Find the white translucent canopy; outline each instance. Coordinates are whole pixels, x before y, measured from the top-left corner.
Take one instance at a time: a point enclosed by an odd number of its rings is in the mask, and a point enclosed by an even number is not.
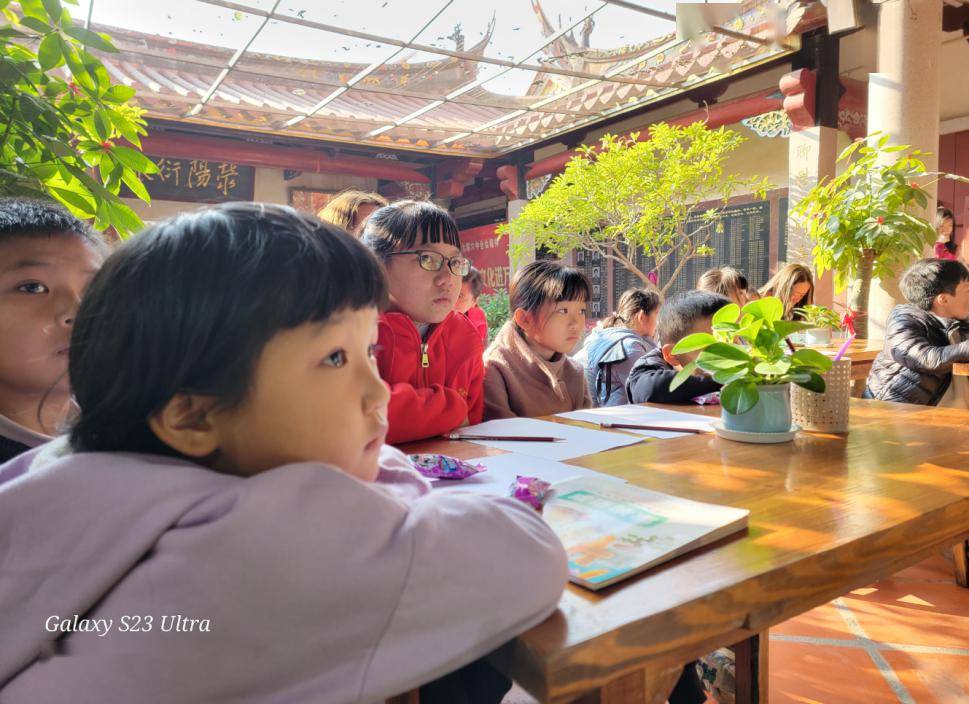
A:
[[[497,156],[748,69],[793,51],[796,39],[788,40],[786,14],[793,0],[756,0],[737,4],[737,15],[690,39],[677,39],[674,0],[287,0],[171,0],[133,5],[129,0],[82,0],[70,10],[78,21],[111,36],[121,53],[100,55],[114,79],[137,88],[137,101],[154,117],[299,136],[449,154]]]

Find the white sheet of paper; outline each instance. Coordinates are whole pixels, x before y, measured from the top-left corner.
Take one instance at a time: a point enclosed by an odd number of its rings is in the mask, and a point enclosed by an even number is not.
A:
[[[648,424],[695,429],[711,432],[714,418],[664,409],[629,404],[625,405],[582,410],[558,414],[559,417],[595,423],[605,422],[639,424]],[[628,432],[661,439],[683,437],[685,433],[647,430],[623,429]]]
[[[519,475],[538,477],[553,484],[569,479],[580,477],[598,477],[621,483],[626,483],[622,479],[588,469],[565,464],[561,462],[514,453],[495,456],[489,456],[467,460],[469,463],[485,465],[486,471],[463,480],[433,480],[432,485],[434,492],[456,490],[505,496],[509,495],[511,486]]]
[[[626,434],[582,428],[530,418],[515,418],[488,421],[477,425],[461,428],[455,432],[462,435],[523,436],[557,437],[564,440],[556,442],[526,442],[481,440],[472,442],[516,453],[553,460],[565,460],[641,442],[641,438]]]

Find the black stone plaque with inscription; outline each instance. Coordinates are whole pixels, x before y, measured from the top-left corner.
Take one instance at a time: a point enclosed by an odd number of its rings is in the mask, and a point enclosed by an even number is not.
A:
[[[707,244],[716,251],[711,255],[695,257],[686,262],[667,291],[667,296],[695,288],[699,276],[708,269],[731,265],[744,272],[751,286],[755,288],[762,286],[770,276],[770,249],[771,201],[758,201],[752,203],[726,206],[721,209],[721,218],[712,226],[712,232]],[[614,301],[629,287],[642,285],[639,278],[614,261]],[[660,267],[659,282],[661,287],[670,279],[679,262],[679,258],[674,254]],[[687,232],[693,232],[704,225],[701,212],[687,220],[686,226]],[[644,272],[650,271],[654,264],[638,251],[635,264]],[[787,241],[784,235],[786,222],[781,221],[781,241]]]
[[[589,303],[588,318],[603,318],[608,312],[608,301],[606,260],[599,253],[579,250],[575,252],[575,266],[583,272],[590,281],[592,295]]]

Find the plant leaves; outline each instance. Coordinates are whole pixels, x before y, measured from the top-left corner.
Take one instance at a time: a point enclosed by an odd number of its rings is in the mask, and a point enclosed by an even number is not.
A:
[[[43,6],[52,21],[55,22],[61,17],[63,10],[59,1],[60,0],[42,0]]]
[[[793,382],[799,386],[808,390],[818,393],[823,393],[826,388],[825,379],[815,372],[808,372],[808,380],[792,379]]]
[[[713,380],[722,385],[725,385],[743,378],[747,376],[749,371],[746,366],[736,369],[725,369],[716,371],[712,376]]]
[[[29,28],[39,33],[44,34],[50,33],[53,29],[51,25],[35,17],[28,16],[20,18],[20,24]]]
[[[110,41],[107,36],[92,31],[79,26],[64,27],[65,33],[82,44],[103,51],[117,54],[118,50]]]
[[[791,366],[791,360],[786,358],[781,358],[776,360],[760,362],[754,367],[754,371],[758,374],[769,376],[780,376],[787,373]]]
[[[746,363],[751,361],[750,355],[738,346],[721,342],[716,342],[705,349],[703,353],[711,357],[716,357],[728,360],[737,361]]]
[[[675,376],[670,383],[670,391],[674,390],[684,383],[695,371],[697,364],[696,362],[691,362],[683,367]]]
[[[38,49],[38,59],[41,69],[46,71],[57,66],[63,62],[63,57],[61,53],[57,33],[51,33],[44,37],[40,42]]]
[[[818,369],[822,371],[828,371],[832,366],[832,360],[816,350],[807,348],[797,350],[792,356],[792,359],[799,364]]]
[[[132,192],[135,196],[144,201],[150,203],[150,196],[145,186],[135,173],[129,169],[123,169],[121,176],[124,183]]]
[[[135,96],[136,92],[135,89],[130,86],[120,84],[113,85],[105,91],[105,98],[113,102],[122,103],[126,102]]]
[[[114,146],[111,151],[112,156],[118,161],[129,168],[140,173],[151,174],[158,173],[158,167],[150,159],[140,152],[128,147],[120,146]]]
[[[95,214],[95,209],[90,201],[77,192],[64,188],[60,188],[51,186],[50,190],[58,200],[74,208],[78,213],[84,217],[93,217]]]
[[[109,218],[105,218],[118,229],[122,234],[133,233],[139,231],[143,227],[143,223],[139,216],[129,207],[116,198],[108,202],[108,208]]]
[[[755,384],[748,381],[736,381],[723,387],[720,394],[721,405],[732,414],[739,415],[745,413],[752,409],[759,400],[759,393]]]
[[[800,321],[794,321],[778,320],[773,323],[773,330],[783,339],[794,333],[814,328],[812,324]]]
[[[743,311],[746,315],[748,313],[758,318],[771,322],[777,321],[783,318],[784,311],[784,307],[780,299],[774,296],[768,296],[758,300],[749,302],[744,306]]]
[[[719,309],[712,318],[712,325],[716,326],[725,323],[736,323],[740,316],[740,307],[735,303],[731,303]]]
[[[715,354],[711,354],[705,349],[698,357],[696,361],[699,367],[709,372],[714,372],[724,370],[735,371],[750,364],[750,360],[740,360],[724,358]]]
[[[702,332],[689,335],[681,339],[672,349],[672,354],[681,354],[703,349],[717,342],[716,338],[711,334]]]

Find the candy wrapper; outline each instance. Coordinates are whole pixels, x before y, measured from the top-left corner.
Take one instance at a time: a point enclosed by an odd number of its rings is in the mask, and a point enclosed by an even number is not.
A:
[[[720,405],[720,392],[712,392],[710,393],[693,398],[693,402],[699,405]]]
[[[516,482],[512,484],[510,488],[511,496],[528,504],[537,510],[541,511],[544,502],[550,493],[551,487],[550,483],[535,477],[527,477],[518,475]]]
[[[410,459],[420,474],[429,479],[461,480],[487,470],[484,466],[470,463],[462,460],[444,455],[430,454],[421,454],[419,455],[411,455]]]

